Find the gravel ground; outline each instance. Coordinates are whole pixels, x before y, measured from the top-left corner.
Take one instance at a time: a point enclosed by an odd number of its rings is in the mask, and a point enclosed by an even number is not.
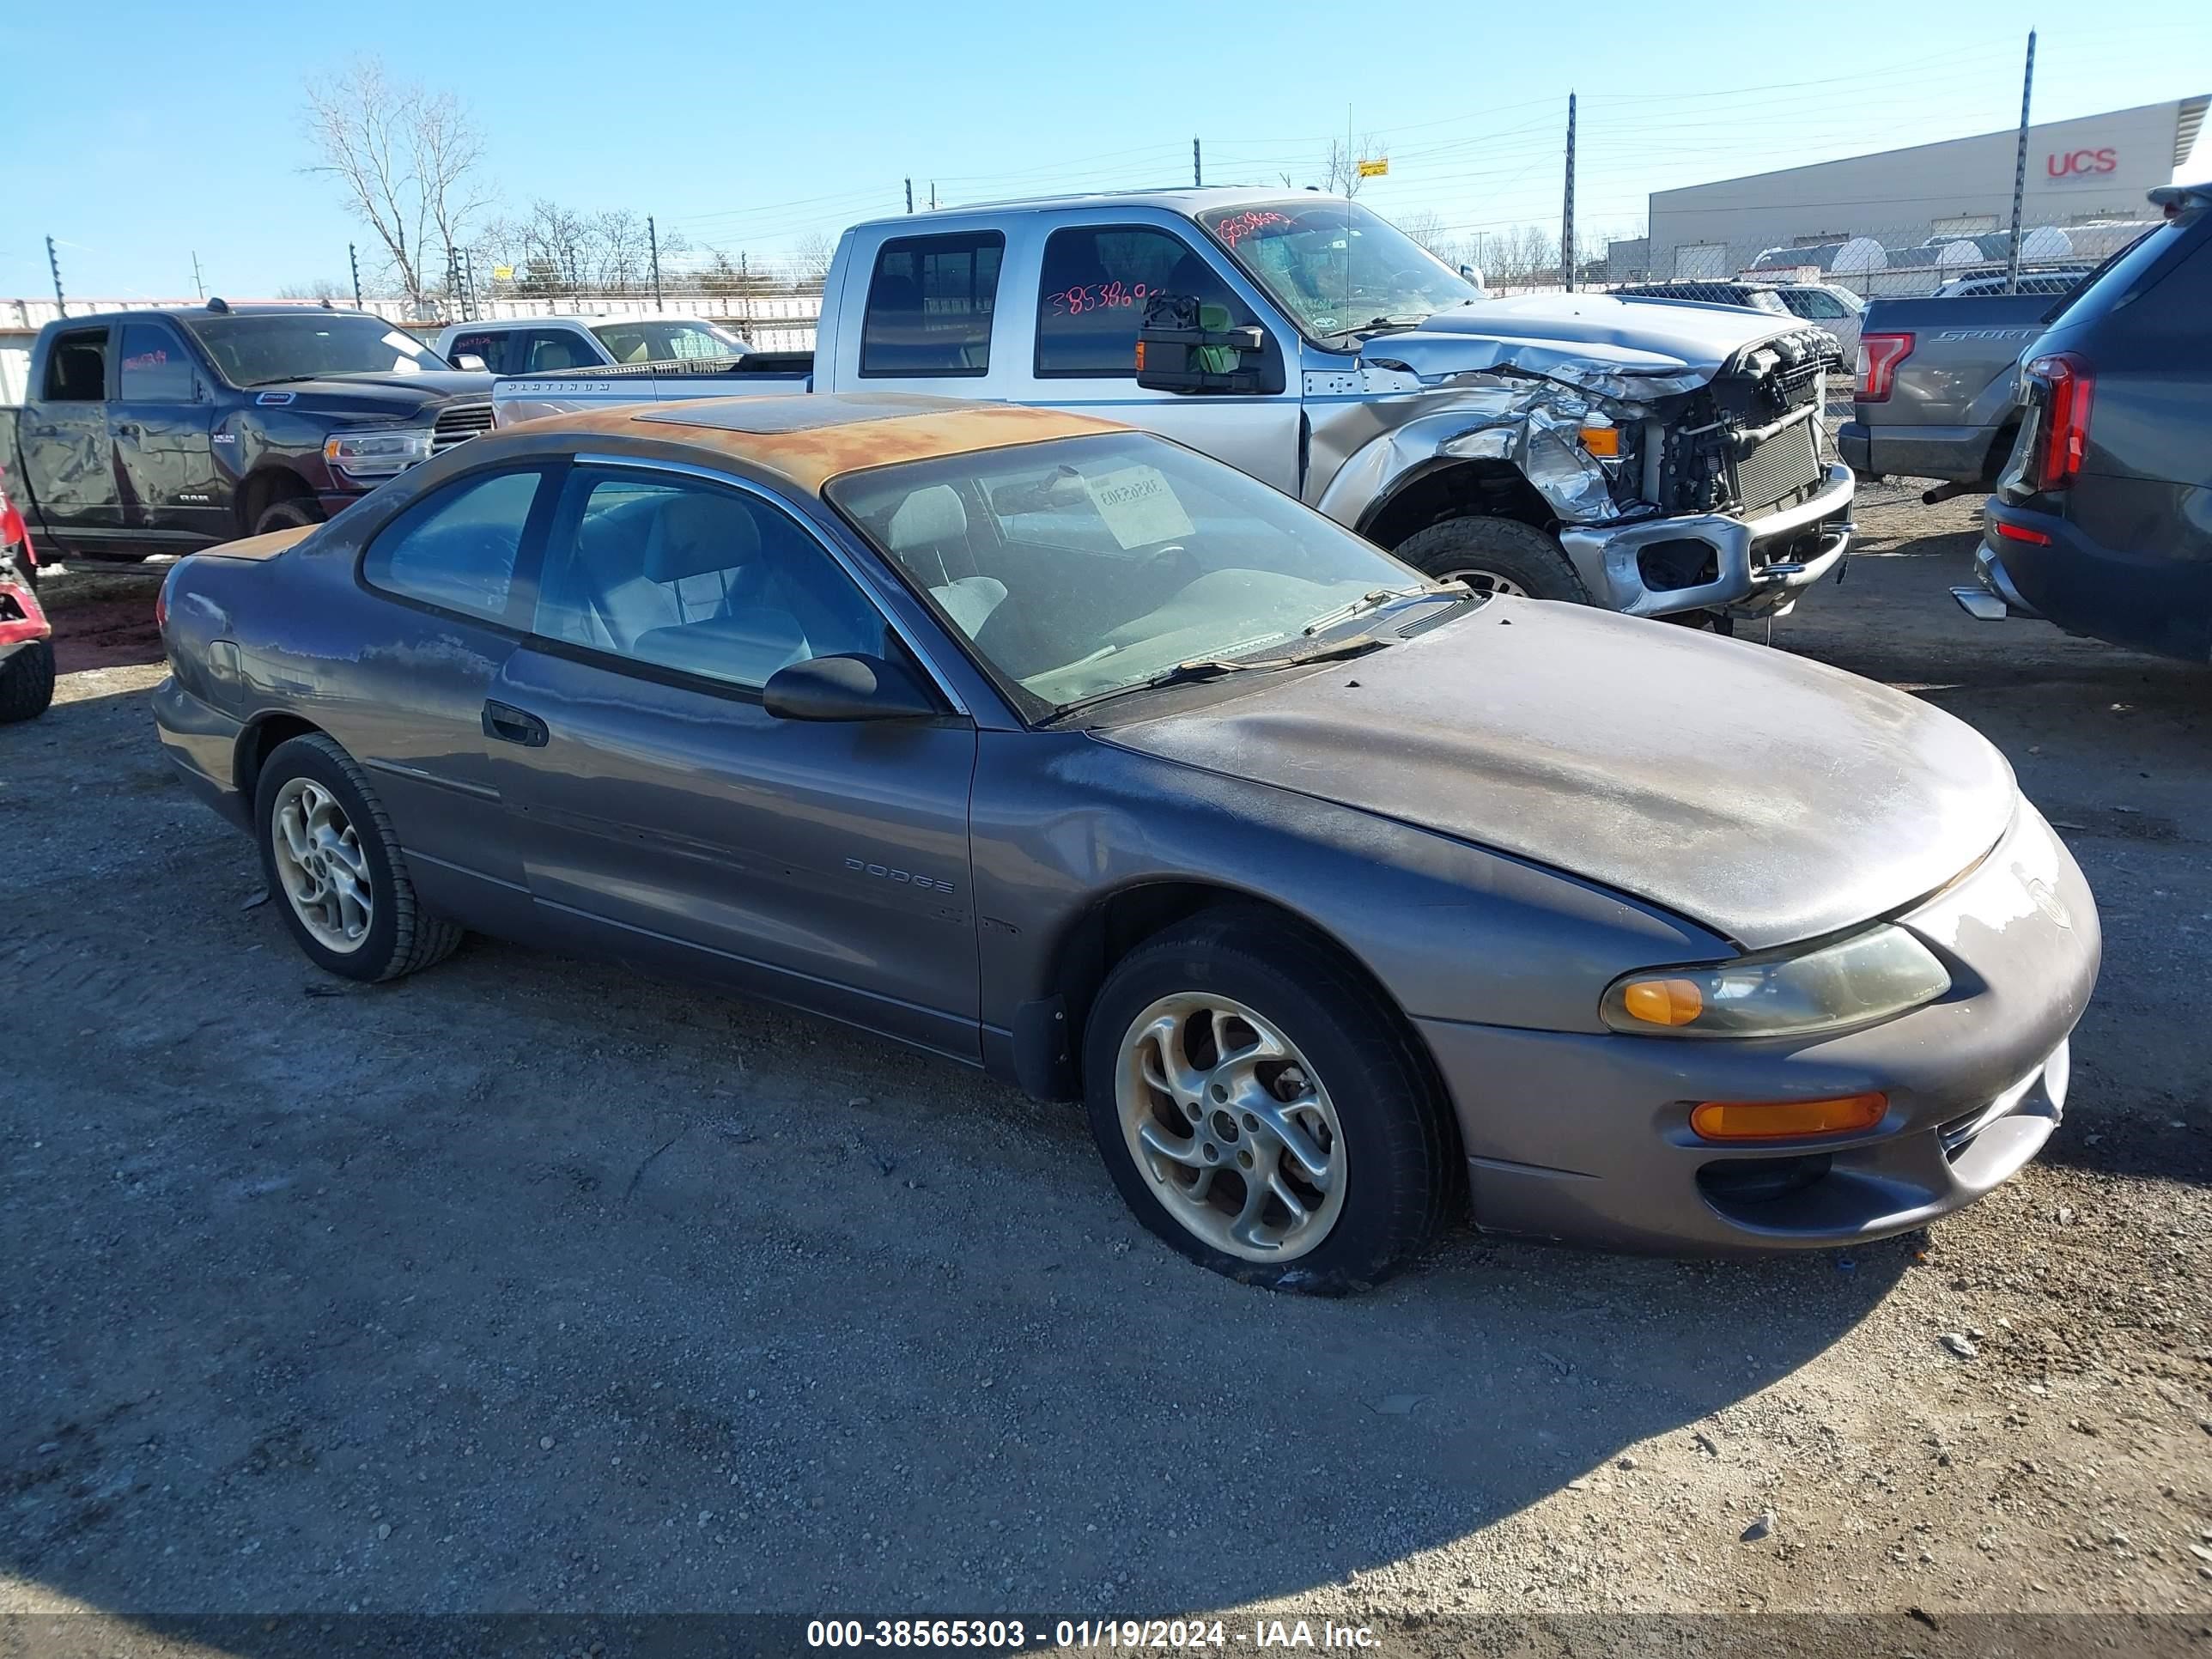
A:
[[[1906,688],[1967,719],[2002,746],[2095,884],[2107,936],[2106,976],[2077,1036],[2070,1110],[2045,1158],[1978,1206],[1925,1233],[1845,1255],[1726,1264],[1609,1258],[1458,1235],[1378,1294],[1335,1304],[1255,1292],[1186,1267],[1127,1218],[1074,1115],[823,1023],[481,939],[416,980],[362,989],[310,969],[264,902],[252,849],[171,781],[144,704],[160,671],[143,617],[160,568],[70,572],[51,582],[65,677],[48,716],[0,732],[0,951],[12,1024],[0,1119],[0,1613],[80,1610],[116,1645],[158,1613],[921,1612],[1352,1618],[1403,1630],[1443,1614],[1917,1612],[1912,1633],[1972,1612],[2164,1614],[2157,1638],[2193,1643],[2212,1613],[2212,1334],[2208,1334],[2212,961],[2212,676],[2021,623],[1972,623],[1943,593],[1968,574],[1975,500],[1926,508],[1897,489],[1871,493],[1847,582],[1812,594],[1773,642]]]

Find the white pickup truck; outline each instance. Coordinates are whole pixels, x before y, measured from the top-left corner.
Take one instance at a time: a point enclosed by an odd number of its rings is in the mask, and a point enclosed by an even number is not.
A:
[[[1852,475],[1828,451],[1820,420],[1826,374],[1840,367],[1830,337],[1790,317],[1681,301],[1624,302],[1593,293],[1493,298],[1363,206],[1319,194],[1195,189],[1048,199],[876,220],[845,232],[824,286],[816,354],[706,374],[653,365],[504,379],[493,388],[497,421],[649,400],[787,392],[896,392],[1080,409],[1164,434],[1295,495],[1434,576],[1534,597],[1588,601],[1632,615],[1734,620],[1781,613],[1844,556],[1851,531]]]

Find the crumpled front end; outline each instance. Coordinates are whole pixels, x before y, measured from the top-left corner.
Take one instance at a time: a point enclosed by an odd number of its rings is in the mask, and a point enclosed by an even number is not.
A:
[[[1418,330],[1370,340],[1344,387],[1360,400],[1315,405],[1311,476],[1326,480],[1316,503],[1344,523],[1359,524],[1407,481],[1458,460],[1505,463],[1540,496],[1579,574],[1598,604],[1636,616],[1710,609],[1754,615],[1778,611],[1844,556],[1850,529],[1850,473],[1829,456],[1821,418],[1827,375],[1840,367],[1831,337],[1814,328],[1737,328],[1739,343],[1717,359],[1620,343],[1610,338],[1547,340],[1471,332],[1474,322],[1438,318]]]

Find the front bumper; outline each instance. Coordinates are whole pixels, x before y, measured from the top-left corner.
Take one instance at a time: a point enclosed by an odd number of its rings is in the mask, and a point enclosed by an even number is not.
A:
[[[1561,543],[1596,603],[1624,614],[1647,617],[1715,609],[1752,616],[1782,613],[1808,587],[1832,571],[1849,550],[1854,480],[1849,466],[1829,465],[1820,489],[1807,501],[1750,521],[1723,514],[1682,516],[1618,525],[1568,527],[1561,532]],[[1671,542],[1697,544],[1708,550],[1707,563],[1717,572],[1711,579],[1682,587],[1654,586],[1644,555]]]
[[[2024,802],[2008,834],[1971,873],[1898,919],[1947,961],[1954,985],[1943,1000],[1883,1024],[1826,1038],[1706,1041],[1522,1030],[1431,1019],[1418,1024],[1455,1100],[1478,1226],[1615,1249],[1711,1254],[1842,1245],[1905,1231],[1966,1205],[2013,1174],[2039,1150],[2058,1123],[2066,1100],[2069,1037],[2093,988],[2102,951],[2094,902],[2077,867],[2034,809]],[[1876,1091],[1888,1097],[1886,1116],[1871,1132],[1787,1142],[1709,1144],[1689,1129],[1689,1113],[1699,1101],[1803,1099]]]
[[[4,662],[20,651],[51,636],[51,625],[28,582],[0,581],[0,662]]]

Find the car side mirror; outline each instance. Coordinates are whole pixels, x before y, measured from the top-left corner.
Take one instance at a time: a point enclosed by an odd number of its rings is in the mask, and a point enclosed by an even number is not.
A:
[[[855,653],[814,657],[781,668],[769,678],[762,692],[765,712],[778,719],[832,722],[900,720],[933,718],[945,712],[931,689],[903,665],[870,655]]]
[[[480,356],[471,353],[463,353],[456,356],[453,360],[454,366],[460,370],[472,372],[487,372],[487,364]]]
[[[1141,388],[1185,392],[1277,392],[1283,390],[1280,366],[1269,372],[1265,331],[1256,326],[1230,327],[1228,307],[1199,301],[1194,296],[1160,293],[1148,298],[1135,344],[1135,380]]]

